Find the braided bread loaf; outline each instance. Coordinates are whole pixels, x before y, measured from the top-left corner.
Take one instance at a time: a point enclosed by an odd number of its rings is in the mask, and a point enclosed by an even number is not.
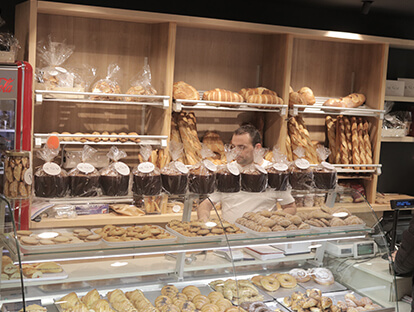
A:
[[[345,131],[346,139],[348,146],[348,163],[351,164],[353,163],[352,154],[352,141],[351,126],[350,121],[348,117],[344,116],[343,118],[345,127]]]
[[[373,163],[372,156],[372,149],[369,134],[369,125],[368,121],[365,120],[363,125],[364,143],[365,150],[366,154],[366,162],[367,164],[371,164]]]
[[[361,164],[359,140],[358,139],[358,133],[357,129],[358,125],[357,124],[356,117],[351,117],[351,124],[352,144],[352,156],[353,164]],[[359,167],[354,167],[354,169],[359,170]]]
[[[326,131],[328,139],[329,147],[331,153],[329,156],[329,160],[331,163],[335,163],[335,155],[337,154],[336,145],[336,129],[335,120],[330,116],[326,116],[325,122],[326,126]]]
[[[357,125],[358,139],[359,145],[358,143],[360,155],[362,165],[367,163],[366,152],[366,151],[364,147],[364,137],[363,122],[361,117],[360,116],[357,120]],[[365,167],[361,167],[361,169],[365,169]]]
[[[338,116],[337,121],[337,132],[336,130],[337,135],[336,140],[337,138],[336,145],[338,146],[337,163],[345,164],[349,164],[349,156],[348,149],[349,149],[347,140],[346,135],[345,122],[344,124],[343,116]]]

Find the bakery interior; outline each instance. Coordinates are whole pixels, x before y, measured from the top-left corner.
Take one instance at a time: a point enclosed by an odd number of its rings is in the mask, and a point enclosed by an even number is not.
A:
[[[0,297],[1,311],[175,311],[231,312],[298,311],[411,311],[412,277],[395,275],[389,255],[397,248],[410,221],[413,207],[414,113],[414,70],[410,62],[414,54],[414,3],[407,1],[300,0],[242,3],[232,1],[195,4],[117,1],[29,1],[3,1],[0,5],[0,33],[7,33],[0,42],[0,72],[16,71],[16,81],[26,84],[24,101],[16,94],[0,94],[2,167],[0,207],[0,246],[2,250]],[[298,211],[293,215],[284,213],[279,202],[276,210],[242,214],[234,223],[223,219],[219,203],[206,224],[197,220],[196,206],[215,192],[236,193],[240,190],[254,194],[290,190]],[[228,165],[234,157],[230,144],[233,131],[244,123],[252,123],[264,137],[261,157],[272,163],[270,168],[235,174]],[[298,160],[305,160],[306,169],[297,166]],[[18,76],[25,71],[27,81]]]

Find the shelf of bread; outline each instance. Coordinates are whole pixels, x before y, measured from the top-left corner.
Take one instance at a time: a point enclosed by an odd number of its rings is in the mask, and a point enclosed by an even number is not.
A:
[[[359,163],[358,165],[354,164],[333,164],[333,165],[337,170],[338,173],[349,173],[353,174],[362,173],[372,173],[381,174],[381,170],[382,166],[381,164],[372,164],[361,166]]]
[[[170,97],[162,95],[147,95],[125,94],[111,94],[105,93],[104,95],[105,99],[96,98],[100,93],[88,92],[60,91],[51,90],[35,90],[35,100],[36,104],[41,104],[44,102],[65,102],[74,103],[103,104],[128,105],[141,105],[159,107],[168,110]]]
[[[96,145],[141,145],[151,145],[155,146],[166,147],[167,145],[168,136],[162,135],[138,135],[137,133],[131,134],[97,134],[77,133],[73,134],[69,133],[34,133],[35,148],[40,147],[47,142],[47,139],[52,135],[57,136],[63,145],[77,145],[81,144]]]
[[[289,105],[279,104],[260,104],[241,102],[232,102],[214,101],[192,100],[176,100],[173,104],[173,109],[175,112],[179,112],[182,110],[208,110],[231,111],[239,111],[276,112],[284,116]]]
[[[385,110],[377,109],[372,109],[364,105],[356,108],[348,107],[327,106],[323,104],[331,98],[325,97],[315,97],[316,101],[314,105],[307,105],[293,104],[290,109],[290,113],[295,116],[299,114],[310,114],[333,115],[344,115],[351,116],[372,117],[376,117],[382,120],[384,118]]]

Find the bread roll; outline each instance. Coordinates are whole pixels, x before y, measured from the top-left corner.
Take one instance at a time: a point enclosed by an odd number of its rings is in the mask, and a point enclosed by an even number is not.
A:
[[[329,99],[322,105],[327,106],[340,107],[351,108],[355,108],[361,106],[365,101],[366,100],[365,95],[358,93],[352,93],[345,97],[337,99]]]
[[[58,264],[54,262],[45,262],[38,264],[35,268],[35,269],[40,271],[43,273],[59,273],[63,271],[62,267]]]
[[[263,94],[259,95],[252,95],[248,96],[246,102],[248,103],[267,104],[283,104],[283,99],[275,95],[266,94]],[[268,107],[259,107],[262,108],[270,108]]]
[[[203,97],[202,99],[208,101],[230,102],[244,102],[243,96],[238,93],[223,89],[217,88],[204,92]],[[233,107],[239,107],[239,105],[230,105],[220,104],[220,106]]]
[[[272,95],[277,96],[277,93],[264,87],[258,87],[256,88],[244,88],[239,91],[239,95],[240,93],[246,102],[247,100],[247,98],[252,95]]]
[[[305,105],[305,100],[302,96],[302,95],[297,92],[292,92],[290,93],[289,94],[289,105],[291,106],[296,104],[297,105]]]
[[[313,91],[308,87],[302,87],[297,93],[300,95],[306,104],[307,105],[311,105],[315,104],[316,101],[315,98]]]
[[[173,84],[173,99],[195,100],[199,100],[200,98],[198,91],[192,86],[187,83],[183,81],[179,81]],[[193,106],[197,103],[184,103],[184,104]]]

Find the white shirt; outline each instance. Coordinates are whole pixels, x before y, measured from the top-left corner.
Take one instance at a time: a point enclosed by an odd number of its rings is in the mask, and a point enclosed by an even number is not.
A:
[[[210,198],[213,203],[221,202],[222,212],[222,218],[227,221],[233,223],[246,212],[255,212],[263,210],[271,210],[276,208],[277,199],[281,199],[280,204],[285,205],[292,203],[294,199],[289,191],[276,191],[268,189],[264,192],[257,193],[241,191],[236,193],[221,193],[217,192],[210,195]],[[271,163],[265,160],[264,161],[261,166],[265,167]]]

